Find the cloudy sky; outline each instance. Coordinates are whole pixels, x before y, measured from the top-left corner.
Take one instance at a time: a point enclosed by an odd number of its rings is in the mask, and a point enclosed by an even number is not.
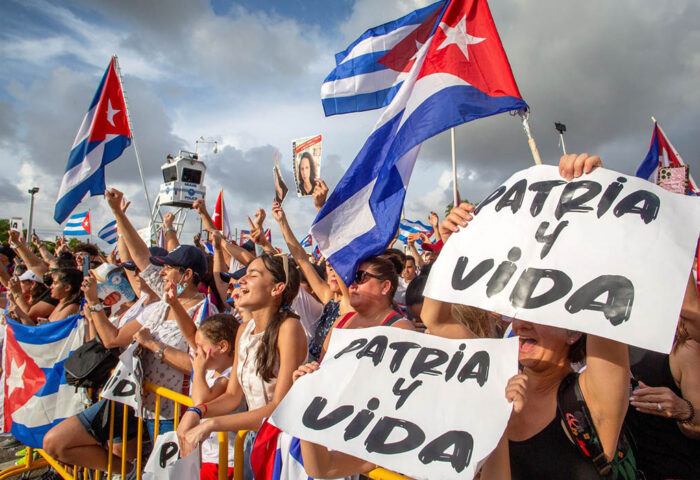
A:
[[[367,29],[428,4],[431,0],[121,0],[16,0],[0,3],[0,202],[4,216],[28,217],[30,187],[38,186],[35,227],[47,239],[60,229],[51,218],[58,188],[73,140],[112,53],[119,56],[135,139],[152,199],[160,183],[159,169],[167,154],[193,148],[199,136],[219,141],[220,151],[215,156],[208,145],[200,145],[201,158],[206,160],[210,210],[219,188],[224,188],[232,226],[246,228],[245,216],[261,206],[269,209],[273,194],[272,169],[274,152],[278,152],[286,180],[292,184],[291,139],[323,134],[322,176],[332,189],[361,147],[379,115],[376,111],[324,118],[320,101],[320,84],[333,67],[333,56]],[[700,3],[682,0],[588,0],[500,0],[491,2],[491,10],[522,95],[532,109],[531,123],[544,163],[556,163],[561,152],[553,121],[565,122],[567,150],[600,154],[607,167],[632,174],[648,150],[652,127],[649,116],[654,114],[693,172],[700,147],[700,89],[696,88],[700,73]],[[533,164],[519,120],[506,114],[461,125],[456,132],[460,192],[465,199],[479,200],[513,172]],[[406,216],[423,220],[431,209],[442,213],[451,197],[450,142],[447,132],[424,143],[407,193]],[[107,171],[107,184],[122,189],[133,202],[132,215],[140,227],[147,223],[146,207],[132,146]],[[310,198],[290,198],[284,205],[299,236],[309,227],[316,213]],[[111,219],[100,196],[83,202],[91,211],[94,232]],[[191,221],[186,231],[189,236],[199,227]],[[273,219],[273,240],[281,239]]]

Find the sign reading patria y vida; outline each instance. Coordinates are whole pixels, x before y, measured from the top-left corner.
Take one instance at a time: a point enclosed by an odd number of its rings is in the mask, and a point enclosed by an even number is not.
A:
[[[517,338],[495,339],[452,340],[390,327],[374,327],[361,329],[334,329],[327,353],[319,370],[298,379],[273,414],[272,422],[284,431],[298,437],[366,460],[416,479],[472,479],[479,462],[495,448],[506,426],[512,408],[505,398],[505,387],[509,378],[517,373]]]
[[[567,183],[554,166],[537,166],[516,173],[478,205],[476,217],[466,227],[450,237],[431,271],[425,295],[439,300],[475,306],[515,318],[590,333],[666,354],[671,348],[700,230],[700,199],[669,192],[647,181],[601,168]]]

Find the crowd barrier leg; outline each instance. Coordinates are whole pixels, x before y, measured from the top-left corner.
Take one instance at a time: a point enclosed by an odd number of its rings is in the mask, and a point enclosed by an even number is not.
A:
[[[218,460],[218,480],[227,480],[228,476],[228,432],[218,432],[219,457]],[[235,455],[234,458],[234,467],[235,469],[236,462]]]
[[[47,464],[46,460],[42,459],[34,459],[34,454],[35,450],[31,448],[27,448],[24,458],[24,463],[21,465],[15,465],[0,471],[0,480],[2,480],[34,470],[36,470],[45,467]]]
[[[244,468],[244,442],[245,438],[248,433],[248,430],[239,430],[237,434],[234,445],[234,480],[243,480]]]

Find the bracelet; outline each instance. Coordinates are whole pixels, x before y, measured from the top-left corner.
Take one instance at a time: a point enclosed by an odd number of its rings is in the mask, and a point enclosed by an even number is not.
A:
[[[178,231],[173,227],[167,227],[164,232],[167,233],[172,231],[174,232]]]
[[[206,404],[204,403],[200,404],[197,406],[203,408],[203,415],[206,415],[207,411],[208,413],[208,408]]]
[[[192,406],[194,407],[188,407],[186,410],[186,412],[190,412],[191,411],[197,413],[201,420],[204,417],[203,413],[199,408]]]
[[[682,398],[680,399],[684,401],[687,403],[687,404],[690,410],[690,416],[686,419],[682,420],[678,420],[676,421],[680,424],[691,424],[695,417],[695,410],[693,405],[689,400]]]

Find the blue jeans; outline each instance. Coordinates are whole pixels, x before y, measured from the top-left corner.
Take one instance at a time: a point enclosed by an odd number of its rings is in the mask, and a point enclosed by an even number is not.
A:
[[[167,432],[174,431],[174,420],[159,420],[159,429],[158,433],[161,434]],[[155,441],[154,438],[155,420],[153,419],[146,419],[146,426],[152,443]]]

